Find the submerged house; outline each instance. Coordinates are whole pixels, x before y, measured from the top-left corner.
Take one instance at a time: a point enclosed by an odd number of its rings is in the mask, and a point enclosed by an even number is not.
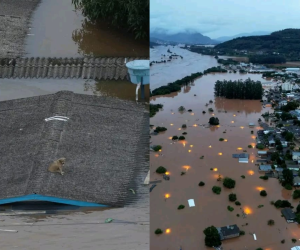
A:
[[[229,225],[224,227],[220,227],[218,228],[217,229],[219,233],[221,241],[222,240],[224,240],[232,238],[239,237],[240,233],[240,231],[239,227],[235,224],[233,225]]]
[[[285,218],[288,223],[292,223],[295,222],[295,218],[296,218],[295,214],[291,208],[284,208],[281,210],[282,214]]]
[[[0,153],[1,157],[0,168],[1,172],[0,181],[0,205],[18,202],[39,201],[89,207],[97,206],[120,207],[132,202],[138,197],[131,190],[135,190],[143,183],[148,171],[145,156],[148,151],[149,139],[149,113],[142,105],[138,105],[134,102],[105,97],[77,94],[67,91],[62,91],[55,94],[5,101],[0,102]],[[48,168],[51,163],[61,157],[67,158],[64,168],[64,175],[49,172]]]

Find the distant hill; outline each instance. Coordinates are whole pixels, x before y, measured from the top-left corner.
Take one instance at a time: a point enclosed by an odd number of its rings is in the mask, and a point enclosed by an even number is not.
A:
[[[300,29],[287,29],[283,30],[274,32],[269,35],[244,37],[234,39],[217,45],[215,49],[220,51],[239,50],[246,50],[254,52],[259,51],[270,53],[276,52],[287,57],[290,60],[300,60]]]
[[[255,36],[268,35],[272,32],[261,31],[257,31],[257,32],[248,33],[244,33],[238,34],[234,36],[225,36],[214,39],[215,40],[222,42],[228,41],[236,38],[242,37]]]
[[[152,48],[155,46],[157,46],[161,45],[155,42],[150,41],[149,45],[151,49]]]
[[[169,42],[179,43],[188,44],[204,44],[202,45],[216,44],[220,42],[213,40],[210,38],[199,33],[183,32],[175,34],[170,35],[165,33],[160,33],[152,32],[154,33],[150,33],[150,37],[158,39]]]

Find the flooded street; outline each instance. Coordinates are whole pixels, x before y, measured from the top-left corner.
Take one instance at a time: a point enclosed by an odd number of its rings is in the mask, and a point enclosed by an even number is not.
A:
[[[259,178],[258,167],[254,165],[257,157],[257,149],[249,149],[248,145],[255,146],[256,131],[260,129],[257,121],[268,108],[263,109],[259,100],[229,100],[214,97],[214,83],[218,80],[252,79],[264,81],[260,75],[246,74],[211,74],[195,80],[192,86],[184,87],[181,92],[166,96],[153,98],[151,103],[164,105],[163,110],[158,112],[151,120],[150,125],[167,127],[167,131],[151,137],[152,145],[162,145],[162,155],[152,152],[150,162],[151,180],[161,180],[150,194],[151,198],[150,231],[151,250],[181,249],[185,250],[212,249],[205,247],[203,230],[212,225],[219,227],[236,224],[241,230],[245,231],[245,235],[237,238],[223,241],[223,250],[240,250],[244,249],[253,250],[260,247],[266,250],[276,250],[289,249],[299,243],[292,243],[291,238],[300,239],[300,230],[297,224],[288,224],[281,215],[280,209],[276,209],[270,202],[280,199],[287,199],[296,207],[298,202],[291,199],[292,191],[288,191],[282,188],[277,179],[263,180]],[[158,74],[154,77],[156,85],[173,81],[193,72],[203,71],[202,65],[193,64],[190,69],[182,69],[185,73],[178,72],[179,66],[173,68],[162,65],[153,70]],[[237,182],[234,189],[226,189],[218,179],[219,175],[232,178]],[[237,159],[232,158],[232,154],[243,153],[244,149],[250,154],[249,163],[239,163]],[[170,180],[166,181],[154,171],[160,166],[164,166],[170,174]],[[205,128],[200,124],[207,124],[212,115],[220,119],[220,126]],[[236,205],[227,198],[230,193],[235,193],[241,206]],[[172,142],[172,136],[180,136],[186,131],[185,141]],[[213,186],[220,186],[222,190],[220,195],[215,194],[211,191]],[[158,227],[165,232],[158,236],[153,233]],[[188,199],[194,199],[196,207],[189,207]],[[267,197],[261,197],[259,192],[264,189],[267,193]],[[269,219],[275,220],[275,225],[271,226],[267,225]],[[187,110],[181,114],[178,110],[181,105]],[[256,128],[249,128],[249,122],[256,123]],[[231,212],[226,209],[229,205],[235,209]],[[198,186],[201,180],[206,184],[202,187]],[[181,210],[177,209],[180,204],[186,207]],[[245,219],[242,215],[242,209],[247,214]],[[211,99],[215,103],[205,106]],[[252,233],[256,233],[257,241],[253,237]],[[187,129],[182,129],[183,124],[187,125]],[[212,108],[215,112],[209,112],[208,108]],[[170,229],[170,233],[166,234],[166,229]],[[169,194],[169,198],[165,198],[165,194]],[[285,244],[280,243],[284,238]],[[183,176],[180,172],[187,172]],[[225,138],[224,142],[218,139]],[[253,129],[255,134],[250,134]],[[186,111],[192,108],[192,112]],[[258,208],[259,204],[264,207]],[[178,75],[173,76],[171,72]],[[201,113],[206,110],[206,114]],[[241,178],[244,174],[245,179]]]
[[[103,21],[96,24],[89,21],[82,16],[81,11],[76,11],[72,4],[72,0],[42,0],[39,6],[33,14],[31,28],[26,40],[26,56],[31,57],[68,57],[89,56],[102,57],[100,56],[119,57],[149,57],[149,41],[136,41],[133,36],[124,31],[117,30],[111,27]]]
[[[167,52],[168,48],[172,52],[177,54],[183,57],[183,58],[174,59],[170,62],[155,64],[152,65],[150,70],[151,84],[151,90],[175,81],[193,73],[202,72],[208,68],[218,66],[217,60],[212,56],[206,56],[188,51],[188,50],[177,47],[169,46],[158,46],[153,49],[150,49],[150,55],[151,61],[161,61],[162,59],[161,54],[167,55],[165,61],[171,54]]]
[[[79,79],[59,79],[61,80],[53,79],[0,79],[0,101],[43,95],[55,93],[62,90],[66,90],[81,94],[116,97],[116,98],[135,101],[135,97],[136,85],[128,81],[115,81],[111,80],[107,81],[99,81]],[[145,86],[145,99],[148,103],[149,100],[149,84]],[[141,98],[141,94],[139,90],[139,98]]]

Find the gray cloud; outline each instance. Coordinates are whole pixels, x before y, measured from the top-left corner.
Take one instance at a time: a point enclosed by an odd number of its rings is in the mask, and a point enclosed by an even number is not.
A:
[[[300,10],[300,0],[291,0],[283,2],[282,0],[263,1],[261,0],[208,0],[210,1],[188,0],[184,1],[180,0],[151,0],[150,9],[150,31],[166,30],[171,34],[189,30],[199,32],[212,38],[216,38],[222,36],[235,35],[241,33],[245,33],[257,31],[273,31],[288,28],[300,28],[300,20],[299,16]]]

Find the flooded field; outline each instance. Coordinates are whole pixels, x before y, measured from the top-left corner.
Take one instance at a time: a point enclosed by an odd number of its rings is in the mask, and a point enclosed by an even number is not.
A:
[[[0,101],[14,99],[29,97],[40,95],[52,94],[62,90],[72,91],[76,93],[93,95],[104,96],[116,97],[122,99],[135,101],[136,85],[128,81],[92,81],[81,79],[20,79],[0,79]],[[148,103],[149,99],[149,85],[145,85],[145,99]],[[139,92],[139,98],[141,98],[140,90]]]
[[[162,151],[158,153],[151,152],[150,168],[151,172],[151,180],[161,180],[150,194],[151,200],[150,234],[151,250],[181,249],[186,250],[210,249],[205,247],[203,230],[207,227],[212,225],[219,227],[237,224],[241,230],[245,231],[245,235],[237,238],[223,241],[223,250],[240,250],[244,249],[253,250],[260,247],[266,250],[276,250],[289,249],[293,246],[300,245],[300,232],[298,224],[288,224],[281,215],[280,209],[276,209],[270,202],[280,199],[288,199],[296,207],[298,202],[291,198],[292,191],[288,191],[282,188],[277,179],[262,180],[255,164],[257,157],[257,149],[249,149],[248,145],[255,146],[256,131],[259,129],[257,120],[261,117],[261,113],[268,111],[268,107],[263,109],[260,101],[246,100],[228,100],[221,98],[215,98],[213,92],[215,80],[231,80],[250,78],[263,81],[261,75],[233,74],[226,74],[211,74],[198,79],[190,87],[186,87],[179,93],[153,98],[151,103],[164,105],[163,110],[158,112],[151,120],[150,125],[167,127],[167,131],[151,137],[152,145],[162,145]],[[233,178],[236,182],[235,189],[227,189],[217,180],[219,176]],[[249,163],[239,163],[237,159],[232,158],[233,153],[242,153],[245,149],[250,155]],[[170,174],[170,180],[166,181],[154,171],[160,166],[164,166]],[[211,116],[219,117],[220,126],[205,128],[200,124],[207,124]],[[241,206],[236,205],[227,198],[230,193],[235,193]],[[175,135],[180,136],[186,131],[185,141],[172,142],[171,138]],[[213,186],[220,186],[222,190],[220,195],[215,194],[211,191]],[[183,106],[187,109],[192,109],[192,112],[178,112],[179,106]],[[158,227],[165,232],[158,236],[153,233]],[[189,207],[188,199],[194,199],[196,207]],[[267,197],[261,197],[259,193],[262,189],[267,191]],[[269,219],[275,220],[275,225],[271,226],[267,225]],[[249,128],[249,122],[256,123],[256,128]],[[229,205],[235,209],[231,212],[226,209]],[[198,186],[201,180],[206,184],[202,187]],[[181,210],[177,209],[180,204],[186,207]],[[297,243],[292,243],[291,238],[297,239]],[[215,112],[208,112],[208,108],[212,108]],[[256,233],[257,241],[254,240],[253,233]],[[243,209],[246,214],[246,219],[242,215]],[[205,106],[211,100],[215,103]],[[182,129],[183,124],[187,125],[187,129]],[[177,71],[169,69],[169,73]],[[224,142],[218,139],[225,138]],[[250,134],[253,129],[255,134]],[[264,207],[258,208],[259,204]],[[201,113],[206,110],[206,114]],[[186,172],[182,176],[181,172]],[[168,72],[164,75],[169,76]],[[280,242],[284,239],[285,243]],[[240,177],[244,175],[245,179]]]
[[[193,73],[202,72],[208,68],[218,66],[217,60],[212,56],[207,56],[191,52],[187,50],[178,47],[168,46],[158,46],[153,49],[150,49],[150,55],[151,61],[162,61],[161,56],[163,53],[167,57],[172,54],[167,52],[168,48],[172,52],[182,56],[183,58],[174,59],[170,62],[163,63],[157,64],[153,64],[150,69],[151,85],[152,90],[159,87],[175,81]]]
[[[72,0],[43,0],[34,13],[32,19],[32,24],[26,42],[26,55],[30,57],[66,57],[91,56],[130,57],[149,57],[149,41],[136,41],[133,36],[122,30],[117,30],[111,27],[106,22],[93,23],[89,21],[82,16],[81,11],[75,11]]]

